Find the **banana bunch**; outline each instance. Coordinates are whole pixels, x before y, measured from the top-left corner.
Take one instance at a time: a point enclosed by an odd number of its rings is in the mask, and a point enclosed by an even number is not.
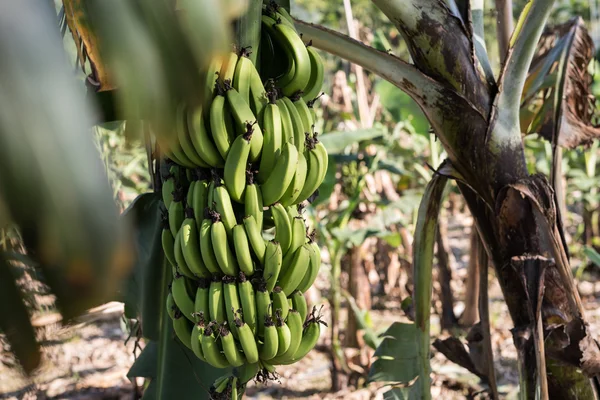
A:
[[[202,107],[178,106],[174,118],[174,133],[169,141],[159,140],[159,146],[167,158],[163,172],[162,199],[164,203],[162,245],[173,275],[166,306],[177,338],[199,358],[217,368],[235,367],[236,374],[218,379],[211,390],[214,398],[236,398],[250,378],[272,379],[276,365],[293,363],[302,358],[314,347],[319,337],[321,318],[316,309],[310,310],[303,294],[309,289],[317,277],[321,262],[320,250],[302,215],[303,203],[314,195],[324,178],[328,167],[328,154],[314,131],[315,117],[313,105],[323,83],[323,63],[317,52],[298,35],[288,13],[274,4],[263,6],[262,41],[273,48],[277,57],[268,62],[261,56],[261,65],[279,63],[286,71],[274,73],[266,68],[261,74],[248,57],[248,49],[244,48],[212,63],[203,88],[207,100]]]

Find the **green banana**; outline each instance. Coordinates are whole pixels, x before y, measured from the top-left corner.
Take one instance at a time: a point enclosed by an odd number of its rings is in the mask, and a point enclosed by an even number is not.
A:
[[[297,109],[289,98],[283,96],[282,102],[286,107],[289,113],[292,124],[293,130],[293,142],[299,152],[304,152],[305,148],[305,144],[306,138],[305,132],[309,133],[312,131],[305,131],[303,121]]]
[[[250,215],[243,218],[244,225],[250,244],[255,255],[259,262],[263,265],[265,258],[266,245],[259,228],[256,219]]]
[[[250,105],[250,85],[251,79],[252,69],[255,69],[254,65],[248,57],[248,53],[246,48],[242,48],[241,53],[238,60],[236,65],[232,84],[234,88],[238,91],[246,103]]]
[[[304,293],[310,288],[316,279],[320,268],[321,260],[320,248],[316,242],[312,241],[308,244],[310,252],[310,264],[301,282],[296,288]]]
[[[162,199],[166,209],[169,209],[171,203],[173,198],[173,193],[175,190],[175,179],[173,175],[169,174],[163,182],[161,190]]]
[[[225,375],[216,379],[211,388],[211,394],[223,394],[226,388],[228,387],[230,378],[229,375]]]
[[[269,361],[274,364],[278,364],[292,360],[301,343],[302,337],[303,325],[303,321],[299,313],[295,310],[291,310],[288,316],[286,323],[289,329],[290,333],[290,344],[288,349],[284,353],[277,356]]]
[[[187,190],[186,202],[185,203],[187,207],[191,207],[193,203],[193,198],[194,190],[193,190],[197,182],[197,178],[193,180],[191,180],[189,186]],[[195,172],[194,174],[194,178],[195,178]],[[185,215],[185,211],[184,209],[184,213]]]
[[[193,211],[192,207],[186,210],[187,217],[182,224],[181,233],[181,243],[183,256],[186,264],[194,275],[203,278],[208,278],[212,275],[205,265],[201,256],[199,238]]]
[[[274,288],[280,273],[282,264],[282,254],[281,245],[273,240],[266,243],[266,247],[264,261],[263,278],[266,283],[266,287],[267,291],[272,291]]]
[[[161,240],[163,251],[169,263],[175,267],[176,263],[174,252],[174,242],[175,240],[169,227],[165,226],[162,231],[161,236]],[[164,224],[167,225],[167,223]]]
[[[296,168],[298,161],[298,152],[295,146],[291,143],[288,142],[283,145],[280,156],[277,160],[273,169],[266,180],[261,186],[261,190],[264,204],[269,205],[276,203],[283,196],[294,177]]]
[[[263,152],[261,157],[258,176],[257,177],[259,182],[265,182],[265,181],[273,169],[280,154],[283,141],[282,132],[282,118],[277,104],[273,103],[269,103],[266,107],[264,112],[262,121],[264,141],[263,144]]]
[[[285,320],[287,317],[290,310],[286,295],[279,286],[276,286],[272,292],[273,309],[272,312],[274,316],[276,313],[280,313],[281,318]]]
[[[255,285],[256,292],[255,290],[256,307],[257,315],[257,330],[258,336],[263,336],[267,318],[271,318],[270,312],[271,306],[271,301],[269,293],[267,290],[264,282],[257,282]]]
[[[309,246],[305,244],[298,249],[294,254],[294,256],[290,264],[284,267],[280,275],[280,278],[278,282],[282,289],[286,293],[292,293],[300,284],[306,272],[310,262],[310,253]]]
[[[226,368],[230,366],[230,365],[226,358],[220,351],[216,336],[213,332],[213,327],[210,323],[204,330],[203,334],[201,338],[201,343],[202,351],[207,363],[211,365],[216,368]]]
[[[265,95],[265,90],[260,76],[256,68],[253,68],[251,72],[249,81],[250,83],[250,99],[249,103],[254,115],[260,119],[264,111],[264,109],[267,103],[267,99]]]
[[[231,239],[232,237],[232,229],[237,223],[230,196],[225,186],[215,184],[213,191],[213,199],[215,211],[219,214],[225,228],[228,238]]]
[[[236,259],[229,245],[225,227],[221,220],[217,220],[211,224],[211,241],[215,257],[220,268],[223,274],[231,276],[236,276],[239,271]]]
[[[173,319],[173,326],[175,333],[177,337],[184,345],[190,349],[192,349],[190,340],[192,331],[192,326],[190,322],[179,313],[176,313]]]
[[[212,219],[208,218],[204,218],[200,226],[200,231],[199,236],[201,256],[207,269],[213,274],[220,274],[221,272],[218,262],[214,253],[212,242],[211,233]]]
[[[248,325],[244,323],[241,319],[237,318],[235,321],[235,325],[239,333],[239,340],[245,356],[247,362],[251,364],[259,362],[258,348],[252,331]]]
[[[288,207],[293,205],[297,203],[297,199],[300,195],[304,186],[306,180],[308,167],[306,159],[303,153],[298,153],[298,161],[293,180],[291,182],[286,191],[281,198],[280,201],[284,206]]]
[[[225,303],[224,304],[223,285],[222,281],[217,275],[213,276],[213,277],[209,287],[208,301],[209,305],[209,316],[211,321],[214,321],[220,324],[226,320]]]
[[[292,205],[294,206],[287,206],[286,209],[290,221],[293,221],[296,217],[300,216],[297,205]]]
[[[291,344],[291,333],[289,328],[281,317],[278,313],[276,316],[276,327],[278,335],[278,347],[277,356],[283,355],[289,348]]]
[[[324,78],[324,65],[322,59],[310,41],[307,46],[307,51],[310,59],[311,69],[311,73],[309,81],[305,88],[302,97],[307,102],[311,101],[318,96],[323,84]]]
[[[219,75],[222,81],[231,84],[233,80],[235,73],[236,66],[239,58],[238,54],[234,52],[230,52],[223,62]]]
[[[327,164],[322,159],[322,154],[320,149],[317,151],[315,146],[307,151],[308,170],[303,188],[300,194],[295,201],[298,203],[308,199],[319,187],[325,175]]]
[[[212,102],[211,106],[209,119],[210,125],[210,129],[214,143],[219,153],[223,160],[226,160],[231,144],[233,134],[228,127],[227,120],[230,119],[228,107],[226,105],[226,99],[220,88],[219,92]]]
[[[230,399],[235,400],[239,400],[238,397],[239,397],[238,390],[238,386],[237,379],[235,376],[231,378],[230,386],[231,385],[230,391],[231,391]]]
[[[205,210],[208,205],[208,182],[204,180],[199,180],[194,183],[193,190],[192,202],[187,205],[192,207],[194,212],[197,228],[200,229],[205,214]]]
[[[233,229],[233,240],[236,258],[240,269],[242,274],[251,276],[254,272],[254,264],[251,256],[249,243],[245,228],[243,224],[238,224]]]
[[[284,364],[290,364],[296,362],[304,357],[314,348],[317,343],[320,336],[320,327],[321,321],[317,319],[312,319],[306,322],[306,327],[303,332],[302,339],[299,346],[297,350],[294,354],[291,360],[283,363]]]
[[[280,244],[283,257],[287,253],[291,245],[292,241],[292,224],[288,217],[286,209],[279,203],[276,203],[270,207],[276,230],[275,233],[275,240]]]
[[[207,130],[205,124],[202,107],[198,107],[191,112],[188,112],[187,117],[188,132],[195,151],[209,167],[222,168],[224,165],[224,161],[216,147],[210,134]]]
[[[308,52],[300,37],[294,28],[284,23],[278,23],[270,17],[263,16],[263,24],[267,24],[267,29],[271,28],[270,33],[279,43],[286,53],[289,59],[293,59],[295,69],[292,81],[288,82],[282,87],[282,91],[285,96],[292,96],[303,90],[307,85],[310,79],[311,73],[311,64]]]
[[[185,218],[184,213],[184,205],[183,201],[184,197],[182,190],[176,190],[174,193],[174,198],[169,207],[168,212],[168,216],[169,224],[173,237],[176,237],[179,230]]]
[[[203,160],[196,151],[188,131],[187,122],[187,115],[185,105],[179,105],[175,117],[175,127],[180,146],[185,155],[195,166],[207,168],[211,166]]]
[[[315,143],[313,152],[316,152],[322,166],[318,179],[318,187],[322,183],[327,172],[328,168],[328,154],[324,145],[316,139],[316,133],[314,136]]]
[[[177,306],[181,311],[181,312],[189,321],[195,322],[193,315],[195,307],[194,306],[194,302],[188,294],[185,284],[185,277],[179,275],[174,278],[172,282],[171,292],[174,301]]]
[[[175,237],[174,246],[174,256],[176,263],[176,268],[178,272],[191,279],[195,281],[196,277],[194,274],[189,268],[186,262],[184,257],[181,243],[182,241],[182,231],[180,230]]]
[[[301,317],[302,321],[305,321],[308,314],[308,308],[307,304],[306,299],[303,294],[300,290],[296,290],[291,294],[292,305],[293,309],[297,310]]]
[[[236,367],[243,365],[246,361],[244,357],[238,348],[234,338],[229,329],[225,325],[221,325],[219,333],[219,337],[221,341],[221,344],[225,357],[231,366]]]
[[[240,204],[243,200],[246,187],[246,174],[248,159],[250,153],[253,134],[252,128],[236,138],[233,143],[228,154],[224,169],[224,182],[231,198]]]
[[[244,197],[245,215],[254,216],[258,227],[259,231],[262,230],[263,216],[263,202],[261,190],[257,184],[250,182],[246,187],[246,189]]]
[[[231,114],[236,125],[237,131],[241,134],[251,132],[251,147],[249,155],[249,159],[253,162],[259,159],[263,145],[263,135],[257,119],[250,107],[244,100],[238,91],[233,88],[230,88],[225,95],[229,103]]]
[[[175,313],[178,309],[175,303],[171,292],[169,292],[167,296],[166,305],[167,312],[170,318],[174,320],[174,317]]]
[[[242,311],[243,321],[249,326],[254,334],[256,331],[256,300],[253,287],[251,283],[243,272],[239,272],[237,287]]]
[[[303,125],[303,132],[306,133],[312,134],[314,127],[314,121],[311,113],[307,105],[305,100],[301,97],[297,97],[292,103],[296,109],[301,120]],[[303,140],[306,138],[302,138]]]
[[[205,115],[209,112],[212,101],[214,97],[215,85],[220,71],[222,66],[222,59],[219,57],[215,57],[211,62],[206,72],[204,87],[203,98],[203,108]]]
[[[302,216],[296,216],[292,221],[292,241],[288,253],[289,254],[296,251],[299,247],[305,244],[307,238],[305,222]]]
[[[203,334],[205,325],[204,320],[199,320],[192,328],[190,340],[192,350],[197,357],[201,360],[207,362],[202,351],[201,344],[201,337]]]
[[[195,297],[194,302],[194,313],[198,321],[209,321],[210,319],[209,292],[210,294],[210,279],[200,279],[198,282],[198,286]]]
[[[264,324],[264,338],[262,342],[263,343],[259,343],[259,356],[261,360],[270,360],[276,356],[278,351],[278,345],[279,339],[277,329],[274,324],[271,316],[267,315]]]
[[[289,142],[294,143],[294,126],[292,123],[291,116],[288,110],[286,105],[284,103],[282,97],[276,100],[276,104],[280,113],[281,118],[282,132],[282,144]]]
[[[278,87],[282,87],[292,82],[296,71],[295,61],[292,52],[287,49],[282,49],[286,59],[285,61],[281,60],[285,66],[285,69],[283,75],[277,77],[276,83]],[[262,26],[265,38],[271,42],[270,45],[274,46],[276,41],[278,43],[280,48],[284,48],[286,44],[281,42],[281,38],[276,37],[279,35],[273,27],[277,24],[277,20],[271,16],[263,14],[261,18]]]

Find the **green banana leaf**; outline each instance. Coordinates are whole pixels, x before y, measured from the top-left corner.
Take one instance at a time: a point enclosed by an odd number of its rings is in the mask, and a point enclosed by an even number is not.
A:
[[[414,323],[410,323],[394,322],[381,336],[381,341],[374,354],[376,358],[372,364],[370,369],[368,378],[369,382],[387,382],[405,384],[410,383],[413,379],[419,375],[419,368],[420,360],[418,357],[417,347],[415,346],[417,329]]]

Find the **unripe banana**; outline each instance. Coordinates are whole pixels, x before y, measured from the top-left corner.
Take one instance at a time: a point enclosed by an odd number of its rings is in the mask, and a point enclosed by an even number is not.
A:
[[[208,270],[213,274],[221,274],[222,272],[220,268],[213,249],[211,234],[212,219],[208,218],[204,218],[200,226],[200,231],[199,235],[201,255],[205,265]]]
[[[185,106],[181,103],[178,107],[175,117],[175,127],[179,143],[185,155],[195,166],[207,168],[211,166],[203,160],[196,151],[189,134],[187,124],[187,114]]]
[[[276,161],[274,169],[266,180],[261,186],[261,188],[264,204],[269,205],[276,203],[283,196],[295,175],[295,171],[298,161],[298,152],[296,148],[293,144],[288,142],[283,145],[280,157]]]
[[[162,231],[161,236],[161,240],[163,251],[167,259],[172,266],[176,266],[176,262],[174,252],[174,245],[175,240],[169,227],[167,222]]]
[[[310,252],[310,264],[301,282],[296,288],[304,293],[309,289],[317,278],[321,263],[321,258],[320,249],[317,243],[312,241],[308,244]]]
[[[276,317],[276,327],[278,335],[278,347],[277,356],[281,356],[283,354],[289,349],[291,342],[291,334],[289,328],[281,317],[278,314]]]
[[[272,310],[273,316],[279,314],[283,320],[286,320],[290,309],[285,292],[282,291],[281,287],[277,286],[273,290],[272,294],[273,304]]]
[[[167,296],[166,305],[166,309],[168,314],[171,319],[174,319],[175,314],[178,309],[175,303],[171,292],[169,292]]]
[[[306,138],[303,120],[297,110],[290,98],[284,97],[283,96],[282,101],[288,110],[292,124],[293,128],[294,144],[300,153],[304,152],[305,148],[305,142]]]
[[[283,267],[278,284],[285,293],[292,293],[300,284],[306,272],[310,262],[310,253],[309,246],[306,244],[297,249],[294,255],[293,259],[289,265]]]
[[[190,340],[191,348],[195,355],[201,360],[207,362],[203,354],[201,346],[201,337],[204,332],[205,323],[203,319],[200,319],[192,328]]]
[[[255,218],[259,231],[262,230],[263,218],[263,203],[262,194],[260,189],[258,185],[251,182],[246,186],[246,189],[244,197],[245,215],[253,216]]]
[[[175,190],[175,177],[170,173],[163,182],[161,190],[162,198],[164,204],[166,209],[168,210],[172,201],[173,197],[173,193]]]
[[[257,118],[261,119],[265,107],[267,103],[267,98],[265,94],[265,90],[260,76],[255,67],[251,72],[250,81],[250,100],[249,104],[254,114]]]
[[[231,388],[230,387],[231,394],[230,399],[233,400],[239,400],[238,395],[239,397],[238,390],[238,386],[237,379],[235,376],[231,378],[230,384]]]
[[[264,325],[264,338],[260,344],[259,342],[259,356],[261,360],[270,360],[276,356],[278,351],[278,345],[279,339],[277,329],[275,326],[271,317],[267,315]]]
[[[301,343],[302,337],[303,325],[303,321],[299,313],[295,310],[291,310],[286,321],[288,327],[290,332],[290,345],[286,352],[277,356],[270,361],[271,363],[276,364],[287,362],[292,360]]]
[[[243,365],[246,361],[244,357],[238,348],[233,336],[225,325],[222,325],[220,328],[219,336],[225,357],[231,366],[236,367]]]
[[[229,362],[227,360],[223,354],[221,354],[219,346],[217,340],[216,335],[213,334],[213,327],[210,323],[205,329],[201,338],[201,345],[203,354],[207,362],[211,365],[216,368],[226,368],[230,366]]]
[[[265,253],[264,261],[263,278],[266,282],[266,287],[267,291],[272,291],[278,279],[281,270],[282,262],[282,253],[280,244],[273,240],[268,242],[267,243]]]
[[[298,203],[297,199],[300,195],[305,184],[306,179],[307,175],[308,167],[306,159],[303,153],[298,153],[298,161],[294,177],[283,196],[281,197],[280,201],[284,206],[288,207]]]
[[[209,303],[209,316],[211,321],[215,321],[217,323],[222,324],[226,319],[225,305],[223,291],[223,284],[221,279],[217,275],[213,276],[213,277],[209,287],[209,295],[208,299]]]
[[[280,113],[281,118],[282,130],[282,145],[287,142],[294,143],[294,126],[292,123],[291,116],[288,110],[286,105],[284,103],[282,98],[276,100],[276,104]]]
[[[232,139],[235,135],[234,132],[230,132],[230,128],[228,125],[228,120],[230,121],[229,111],[224,94],[220,88],[219,92],[212,102],[210,112],[210,129],[214,143],[222,159],[226,160],[231,144]]]
[[[248,159],[251,148],[251,142],[253,135],[253,128],[251,125],[246,132],[236,138],[233,143],[228,154],[224,169],[224,182],[231,198],[240,204],[243,200],[246,187],[246,175]]]
[[[247,104],[250,104],[250,85],[251,81],[252,69],[255,69],[254,65],[248,57],[248,53],[246,48],[242,48],[241,53],[236,64],[235,71],[232,84],[235,89],[239,92],[243,99]]]
[[[242,133],[247,132],[252,128],[251,147],[249,155],[249,160],[253,162],[259,159],[263,145],[263,135],[257,119],[250,107],[244,100],[237,90],[230,88],[225,94],[229,103],[231,114],[236,126],[237,132]]]
[[[197,180],[193,188],[193,194],[192,203],[187,204],[193,208],[197,226],[197,228],[199,231],[205,214],[205,210],[208,206],[208,189],[209,185],[206,180]]]
[[[172,283],[172,287],[171,287],[173,299],[178,308],[180,309],[182,314],[190,321],[195,322],[195,320],[193,316],[195,307],[194,306],[194,302],[189,296],[187,291],[185,282],[186,278],[181,275],[174,277]]]
[[[210,290],[210,279],[202,279],[204,278],[198,280],[198,287],[196,291],[196,295],[194,301],[194,313],[196,317],[196,320],[209,321],[211,317],[210,316],[209,296]]]
[[[309,320],[306,325],[306,327],[303,332],[302,340],[297,350],[291,359],[283,364],[290,364],[295,362],[301,359],[305,356],[314,348],[318,341],[320,334],[320,323],[323,323],[318,320]]]
[[[223,394],[227,387],[228,387],[230,379],[229,375],[225,375],[216,379],[211,388],[211,392],[210,393],[211,395],[218,394]]]
[[[241,319],[237,318],[235,321],[235,325],[239,333],[239,340],[245,356],[247,362],[251,364],[259,362],[258,348],[253,333],[248,325],[244,323]]]
[[[173,201],[172,201],[168,210],[168,214],[169,224],[173,237],[176,237],[183,222],[185,218],[184,213],[184,205],[183,201],[184,197],[182,190],[175,190]]]
[[[193,203],[193,197],[195,184],[197,183],[197,179],[193,179],[192,179],[187,190],[187,193],[185,205],[190,208]],[[193,173],[194,177],[195,178],[195,173]],[[190,171],[189,169],[186,173]],[[184,210],[184,215],[185,213],[185,208]]]
[[[307,49],[310,60],[311,66],[311,75],[308,83],[304,89],[303,98],[306,102],[312,101],[313,99],[317,97],[322,87],[324,79],[324,67],[322,59],[310,42],[308,43]],[[315,120],[314,116],[312,120]]]
[[[312,115],[305,100],[301,97],[297,96],[299,97],[294,98],[292,102],[293,106],[295,107],[302,122],[303,132],[306,133],[312,134],[314,129],[314,125],[315,121],[313,120]],[[301,139],[304,141],[304,138]]]
[[[192,325],[188,319],[184,318],[182,314],[176,312],[174,317],[172,321],[173,321],[173,327],[176,335],[179,340],[187,347],[191,350],[191,341],[190,341],[192,330]]]
[[[233,80],[235,73],[236,66],[239,58],[238,54],[234,52],[230,52],[228,56],[224,60],[219,75],[222,81],[231,84]]]
[[[320,186],[323,181],[328,169],[328,154],[326,150],[324,145],[316,139],[316,133],[314,136],[316,142],[314,145],[314,151],[316,152],[322,166],[318,179],[318,186]]]
[[[259,182],[265,182],[275,165],[277,159],[280,155],[281,149],[283,142],[282,124],[281,115],[277,104],[271,103],[266,106],[263,115],[262,123],[264,140],[263,145],[263,152],[261,158],[258,176],[257,177]]]
[[[252,259],[250,251],[250,247],[248,239],[244,225],[238,223],[233,229],[233,240],[235,251],[236,258],[241,272],[245,274],[251,276],[254,272],[254,263]]]
[[[208,166],[216,168],[222,168],[224,165],[224,160],[214,143],[212,138],[205,125],[202,106],[195,109],[195,110],[188,112],[187,119],[188,129],[191,141],[195,151]],[[207,104],[205,107],[209,107]]]
[[[230,248],[225,227],[222,221],[217,220],[212,223],[211,230],[211,241],[217,262],[223,274],[231,276],[236,276],[239,271],[236,259]]]
[[[239,334],[235,322],[238,316],[241,311],[241,306],[239,296],[237,289],[236,281],[235,277],[229,276],[223,276],[223,291],[225,303],[225,309],[227,317],[228,325],[231,332],[236,339],[239,339]]]
[[[237,285],[239,297],[241,305],[243,321],[248,325],[254,334],[256,331],[256,300],[254,290],[251,283],[243,272],[240,272],[238,278],[238,283]]]
[[[292,241],[292,224],[288,217],[287,211],[280,203],[276,203],[270,207],[270,208],[275,225],[275,240],[281,245],[282,255],[286,254],[290,248]]]
[[[317,152],[314,148],[307,151],[308,161],[308,170],[303,189],[300,194],[296,199],[296,202],[301,202],[309,198],[319,187],[325,175],[324,170],[326,173],[326,165],[323,164],[322,158],[318,151]]]
[[[203,100],[203,108],[205,115],[209,112],[212,101],[214,97],[215,85],[219,75],[222,65],[222,61],[221,57],[215,57],[211,62],[206,72],[204,87]]]
[[[292,303],[292,307],[299,312],[302,321],[305,321],[308,314],[308,308],[307,304],[306,299],[301,291],[297,290],[292,293],[291,297]]]
[[[200,251],[200,242],[192,207],[191,208],[186,209],[187,218],[183,222],[180,235],[181,235],[181,241],[182,251],[185,262],[193,274],[198,277],[205,278],[210,278],[211,274],[204,263]]]
[[[186,262],[183,254],[181,242],[182,240],[182,231],[180,230],[177,234],[175,238],[174,245],[174,256],[176,263],[176,270],[188,278],[194,280],[197,278],[194,274],[189,268]]]
[[[249,215],[243,218],[244,225],[250,244],[255,255],[259,262],[259,263],[264,264],[265,257],[266,245],[265,241],[262,236],[261,231],[254,216]]]
[[[228,238],[232,239],[232,229],[237,223],[230,196],[225,186],[219,185],[215,185],[213,192],[213,199],[215,210],[220,216],[220,218],[224,225]]]
[[[271,319],[271,299],[269,293],[266,288],[265,283],[258,281],[255,286],[256,305],[257,317],[257,330],[258,336],[263,336],[267,318]]]

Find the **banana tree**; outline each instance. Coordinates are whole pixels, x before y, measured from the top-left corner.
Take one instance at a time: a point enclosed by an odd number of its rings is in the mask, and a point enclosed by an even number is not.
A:
[[[373,0],[374,4],[394,23],[409,48],[413,64],[407,63],[390,54],[378,51],[341,34],[313,24],[297,22],[306,40],[311,40],[315,46],[357,64],[389,81],[412,97],[427,117],[449,157],[430,184],[422,208],[415,238],[415,278],[416,322],[420,353],[419,384],[421,398],[429,398],[429,332],[428,322],[431,285],[431,225],[435,226],[441,193],[447,177],[455,180],[475,219],[478,232],[497,276],[514,325],[512,332],[518,352],[522,398],[534,398],[537,394],[544,398],[570,399],[594,398],[599,350],[585,321],[584,311],[570,271],[568,252],[563,235],[557,198],[550,182],[540,174],[529,175],[526,167],[520,122],[520,101],[528,71],[553,3],[545,0],[529,1],[512,35],[506,58],[499,76],[493,75],[483,39],[482,2],[422,0]]]

